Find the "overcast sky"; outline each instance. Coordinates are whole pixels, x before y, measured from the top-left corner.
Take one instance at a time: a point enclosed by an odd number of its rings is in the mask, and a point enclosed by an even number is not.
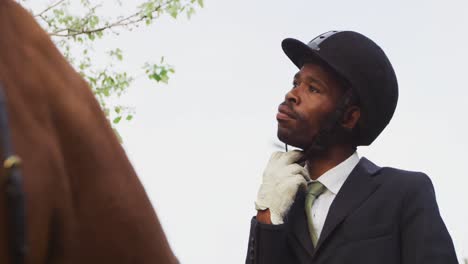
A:
[[[292,77],[297,70],[282,52],[280,45],[282,38],[293,37],[307,42],[317,35],[330,30],[352,30],[360,32],[377,42],[387,54],[396,71],[400,88],[400,99],[393,120],[372,146],[357,149],[360,156],[365,156],[379,165],[426,172],[433,181],[441,213],[452,236],[459,257],[468,256],[468,172],[467,163],[468,133],[467,116],[468,94],[466,80],[468,8],[466,0],[364,1],[339,1],[205,0],[205,7],[197,12],[191,20],[163,18],[153,26],[139,29],[101,42],[101,47],[119,47],[123,49],[127,68],[136,70],[147,60],[158,60],[162,55],[177,69],[168,86],[154,84],[140,77],[123,100],[128,104],[135,106],[137,112],[134,120],[119,127],[124,140],[124,146],[142,181],[156,209],[173,249],[182,263],[242,263],[245,257],[251,217],[255,214],[254,201],[263,170],[276,142],[276,109],[291,85]]]

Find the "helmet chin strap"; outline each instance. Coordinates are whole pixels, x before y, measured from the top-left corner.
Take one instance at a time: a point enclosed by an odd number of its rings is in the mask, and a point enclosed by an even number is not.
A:
[[[343,96],[341,101],[337,105],[334,112],[330,114],[330,117],[326,119],[324,123],[325,123],[319,131],[314,137],[311,144],[307,148],[303,149],[304,154],[296,163],[304,165],[307,160],[314,155],[318,154],[322,151],[327,149],[334,138],[335,133],[340,129],[342,119],[344,115],[346,109],[349,105],[351,101],[352,91],[349,87]],[[288,152],[288,144],[285,143],[285,151]]]

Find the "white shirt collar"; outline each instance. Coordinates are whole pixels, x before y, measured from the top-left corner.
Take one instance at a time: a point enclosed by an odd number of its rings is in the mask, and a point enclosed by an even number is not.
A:
[[[336,195],[337,194],[349,175],[354,168],[359,162],[359,157],[356,151],[351,156],[336,166],[326,172],[316,179],[321,183],[331,192]]]

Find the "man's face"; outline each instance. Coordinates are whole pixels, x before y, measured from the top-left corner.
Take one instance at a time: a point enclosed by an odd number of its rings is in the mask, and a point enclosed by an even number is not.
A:
[[[286,94],[284,102],[280,104],[277,115],[278,127],[277,135],[280,140],[285,143],[305,150],[312,142],[315,136],[320,130],[324,124],[326,119],[334,112],[338,102],[343,95],[343,90],[340,85],[334,74],[327,71],[321,66],[317,64],[305,64],[294,77],[293,82],[293,88]]]

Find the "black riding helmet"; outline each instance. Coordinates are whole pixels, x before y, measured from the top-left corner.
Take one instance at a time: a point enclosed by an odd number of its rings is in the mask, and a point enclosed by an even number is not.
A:
[[[356,139],[356,145],[370,145],[383,130],[390,121],[394,113],[398,99],[398,86],[395,73],[389,60],[381,48],[370,39],[359,33],[351,31],[330,31],[318,36],[307,44],[295,39],[290,38],[283,40],[282,47],[285,53],[298,68],[302,67],[305,62],[316,60],[327,65],[350,84],[351,88],[357,94],[361,109],[361,116],[358,126],[359,133]]]

